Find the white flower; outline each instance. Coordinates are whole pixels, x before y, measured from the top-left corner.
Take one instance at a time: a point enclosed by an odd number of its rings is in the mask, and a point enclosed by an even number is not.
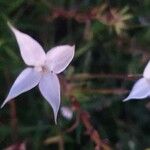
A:
[[[62,106],[60,110],[61,110],[61,113],[63,117],[69,120],[71,120],[73,116],[73,112],[70,108],[66,106]]]
[[[10,28],[14,34],[18,43],[20,49],[21,55],[24,61],[29,67],[28,67],[21,72],[12,86],[8,95],[1,107],[2,107],[9,101],[22,93],[23,93],[33,88],[37,85],[39,86],[39,89],[44,98],[45,98],[52,107],[54,114],[55,121],[56,123],[58,111],[60,106],[60,86],[58,78],[56,74],[57,74],[63,71],[69,64],[73,58],[74,56],[75,46],[64,45],[55,47],[49,50],[46,54],[40,44],[27,34],[21,32],[8,23],[8,24]]]
[[[130,93],[128,97],[122,101],[127,101],[131,99],[142,99],[147,97],[150,96],[150,60],[145,68],[143,75],[143,77],[137,81],[133,87],[133,88]]]

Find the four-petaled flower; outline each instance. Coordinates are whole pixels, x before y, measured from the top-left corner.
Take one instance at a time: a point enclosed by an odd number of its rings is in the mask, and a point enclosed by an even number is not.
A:
[[[144,70],[143,75],[143,77],[137,81],[133,87],[133,88],[130,93],[128,97],[122,101],[127,101],[131,99],[142,99],[147,97],[150,96],[150,60]]]
[[[58,111],[60,106],[60,86],[58,78],[56,74],[57,74],[63,71],[69,64],[73,58],[74,56],[75,46],[63,45],[55,47],[50,50],[46,53],[44,51],[40,44],[27,34],[21,32],[12,26],[12,25],[8,24],[10,28],[14,34],[18,43],[20,49],[21,55],[24,61],[29,67],[23,70],[16,80],[12,86],[8,95],[3,103],[1,107],[2,107],[9,101],[22,93],[23,93],[33,88],[37,85],[39,86],[39,89],[44,98],[48,101],[52,107],[54,114],[55,121],[56,123]]]

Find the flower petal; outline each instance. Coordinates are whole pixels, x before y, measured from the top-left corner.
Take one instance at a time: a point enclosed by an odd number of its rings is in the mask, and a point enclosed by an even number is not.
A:
[[[23,70],[16,80],[11,88],[9,93],[7,97],[3,103],[1,107],[2,107],[9,101],[22,93],[23,93],[31,89],[36,86],[39,82],[41,77],[41,74],[36,71],[36,70],[32,68],[28,68],[24,70]]]
[[[150,79],[150,60],[144,70],[143,75],[146,79]]]
[[[71,120],[73,117],[73,111],[69,108],[70,107],[65,106],[61,107],[61,113],[63,117],[69,120]]]
[[[138,80],[133,87],[133,88],[130,93],[128,97],[122,101],[127,101],[131,99],[142,99],[147,97],[150,96],[150,81],[144,78],[142,78]]]
[[[15,35],[17,41],[20,49],[21,55],[24,61],[27,65],[35,66],[39,66],[44,64],[46,57],[45,53],[43,49],[40,44],[31,37],[30,36],[26,34],[21,32],[15,28],[10,24],[8,23],[9,26],[12,31]]]
[[[43,96],[48,102],[52,107],[54,113],[55,123],[57,123],[57,116],[60,105],[60,86],[58,78],[55,74],[51,73],[48,73],[44,74],[39,84],[39,88],[41,92],[41,93]]]
[[[64,46],[58,46],[53,48],[49,51],[48,51],[47,55],[46,64],[49,68],[51,72],[52,71],[55,73],[59,73],[63,71],[69,64],[73,58],[74,56],[75,46],[63,45]]]

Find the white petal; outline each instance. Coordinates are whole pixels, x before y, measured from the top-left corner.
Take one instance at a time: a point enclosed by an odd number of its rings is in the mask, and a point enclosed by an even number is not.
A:
[[[71,120],[73,116],[73,111],[68,107],[64,106],[62,107],[61,108],[61,113],[63,117],[69,120]]]
[[[74,56],[75,46],[63,45],[64,46],[59,46],[55,47],[48,51],[47,55],[46,64],[49,68],[49,69],[55,73],[59,73],[63,71],[69,64],[73,58]]]
[[[41,92],[41,93],[43,96],[49,103],[52,107],[54,113],[55,123],[57,122],[57,116],[60,105],[60,86],[58,78],[55,74],[51,73],[47,73],[43,75],[39,84],[39,88]]]
[[[24,70],[23,70],[20,75],[19,75],[11,88],[9,93],[7,97],[1,107],[2,107],[9,101],[19,95],[31,89],[36,86],[39,82],[41,77],[41,74],[36,71],[34,71],[36,70],[32,68],[28,68]]]
[[[142,78],[138,80],[133,87],[133,88],[130,93],[128,97],[122,101],[126,101],[132,99],[142,99],[147,97],[150,96],[150,81],[144,78]]]
[[[144,70],[143,75],[146,79],[150,79],[150,60]]]
[[[43,49],[40,44],[31,37],[30,36],[26,34],[21,32],[8,23],[9,26],[12,31],[15,35],[17,41],[20,49],[21,55],[24,61],[27,65],[34,66],[39,66],[44,64],[46,58],[45,51],[44,53]]]

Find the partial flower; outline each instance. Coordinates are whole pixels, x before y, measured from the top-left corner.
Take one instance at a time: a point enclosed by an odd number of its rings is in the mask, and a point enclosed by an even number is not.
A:
[[[40,44],[38,42],[28,35],[18,30],[8,23],[9,26],[15,36],[19,46],[21,55],[25,63],[25,64],[29,66],[21,72],[12,86],[8,95],[3,103],[1,107],[2,107],[8,102],[17,96],[33,88],[38,85],[40,91],[43,96],[48,102],[52,107],[54,114],[55,121],[56,123],[58,111],[60,106],[60,84],[58,79],[57,74],[60,73],[66,69],[66,68],[72,60],[74,56],[75,46],[63,45],[55,47],[51,49],[46,53],[44,51]]]
[[[61,110],[61,113],[63,117],[69,120],[71,120],[73,117],[73,112],[70,108],[66,106],[62,106],[60,110]]]
[[[133,87],[128,97],[122,101],[127,101],[131,99],[142,99],[150,96],[150,60],[144,70],[143,75],[143,77],[136,82]]]
[[[96,19],[105,24],[113,28],[118,35],[119,35],[125,30],[128,28],[127,22],[132,18],[132,15],[128,13],[129,8],[127,7],[125,7],[121,10],[119,10],[115,8],[110,8],[105,4],[99,7],[95,10],[96,15]]]

